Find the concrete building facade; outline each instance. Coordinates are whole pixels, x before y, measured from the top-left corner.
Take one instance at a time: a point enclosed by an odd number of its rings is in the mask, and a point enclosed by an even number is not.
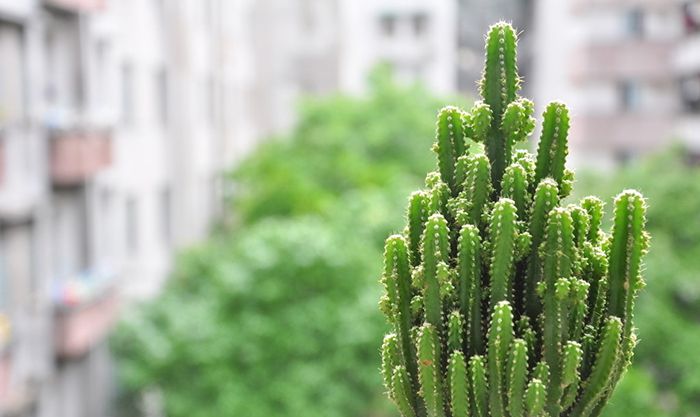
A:
[[[114,387],[106,338],[124,301],[154,297],[163,285],[174,251],[205,237],[221,208],[221,175],[245,147],[237,143],[252,140],[236,113],[241,107],[241,70],[229,54],[236,49],[237,9],[242,3],[217,0],[1,0],[0,5],[0,231],[0,416],[94,417],[107,416]]]
[[[572,149],[573,162],[604,167],[622,163],[631,158],[658,150],[668,145],[674,138],[674,125],[679,110],[678,87],[672,60],[680,34],[681,5],[675,0],[632,0],[568,1],[540,0],[535,3],[534,16],[535,33],[532,40],[534,89],[532,94],[541,107],[551,100],[562,99],[572,107],[573,121],[570,138]]]

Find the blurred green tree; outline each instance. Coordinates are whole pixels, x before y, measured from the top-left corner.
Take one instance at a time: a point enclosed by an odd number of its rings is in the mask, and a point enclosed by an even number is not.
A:
[[[122,386],[128,416],[134,415],[136,394],[153,388],[161,393],[168,417],[249,416],[283,416],[328,417],[382,415],[387,404],[382,398],[379,374],[379,343],[385,328],[376,304],[380,291],[378,281],[384,237],[401,225],[392,214],[404,207],[406,194],[422,182],[422,176],[433,163],[427,151],[433,140],[435,114],[444,101],[435,100],[419,87],[404,87],[394,84],[385,68],[374,73],[368,95],[359,99],[340,95],[303,102],[298,125],[288,136],[272,139],[253,152],[230,177],[236,189],[230,205],[235,220],[205,243],[179,255],[173,275],[160,298],[128,313],[113,338],[113,347],[119,361]]]
[[[603,195],[602,187],[609,187],[606,194],[611,196],[620,184],[638,188],[649,200],[648,228],[652,236],[651,250],[647,258],[645,275],[648,286],[638,301],[635,321],[639,327],[640,342],[636,350],[633,368],[623,380],[603,415],[605,417],[625,417],[635,415],[658,417],[700,417],[700,321],[700,179],[700,167],[688,165],[688,155],[679,148],[626,167],[610,181],[599,175],[582,176],[582,192],[595,190]]]

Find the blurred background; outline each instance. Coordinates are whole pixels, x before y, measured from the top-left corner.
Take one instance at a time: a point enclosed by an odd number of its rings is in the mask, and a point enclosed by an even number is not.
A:
[[[535,100],[540,110],[552,99],[565,100],[572,108],[571,165],[578,170],[577,194],[597,193],[608,200],[623,187],[638,187],[650,198],[649,225],[654,239],[646,270],[648,288],[639,301],[637,319],[641,340],[634,366],[621,384],[604,416],[700,417],[700,89],[700,0],[43,0],[0,0],[0,416],[34,417],[195,417],[220,416],[391,417],[397,414],[383,396],[379,373],[379,345],[385,328],[377,307],[383,239],[402,227],[405,199],[435,164],[430,152],[436,111],[445,104],[471,105],[482,67],[483,36],[490,23],[508,19],[521,31],[520,68],[525,80],[524,95]]]

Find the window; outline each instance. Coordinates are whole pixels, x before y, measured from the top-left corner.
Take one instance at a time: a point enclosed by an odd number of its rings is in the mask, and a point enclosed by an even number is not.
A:
[[[166,69],[163,68],[157,71],[155,83],[156,87],[157,112],[159,120],[162,125],[166,125],[168,121],[168,110],[169,112],[168,103],[169,96],[168,87],[168,78]]]
[[[639,109],[641,104],[641,91],[639,84],[636,82],[627,80],[620,82],[618,87],[619,97],[621,109],[624,111],[634,111]]]
[[[645,29],[644,24],[644,13],[642,9],[635,8],[628,11],[625,15],[625,31],[627,35],[631,37],[640,38],[644,36]]]
[[[24,108],[24,74],[22,61],[23,57],[22,48],[22,33],[19,27],[8,24],[0,23],[0,125],[19,122],[23,118]]]
[[[134,253],[138,251],[139,241],[138,243],[139,238],[138,233],[139,229],[138,208],[136,199],[133,197],[127,198],[126,207],[126,242],[127,248],[130,253]]]
[[[419,38],[424,36],[427,31],[428,27],[428,18],[427,14],[423,13],[418,13],[412,16],[412,24],[414,35]]]
[[[162,237],[165,243],[168,244],[171,242],[172,236],[172,220],[171,191],[169,186],[167,186],[162,189],[160,196],[160,211],[159,215],[160,219]]]
[[[695,75],[681,79],[680,84],[681,97],[683,106],[686,111],[696,113],[700,113],[700,73]]]
[[[683,4],[683,21],[686,32],[690,34],[700,31],[700,1],[696,1],[692,2],[687,2]]]
[[[121,99],[122,105],[122,119],[125,124],[133,124],[135,111],[134,108],[134,101],[133,70],[131,64],[127,63],[123,63],[121,71],[122,85]]]
[[[395,35],[397,23],[397,16],[388,14],[380,17],[380,24],[382,32],[385,37],[392,37]]]

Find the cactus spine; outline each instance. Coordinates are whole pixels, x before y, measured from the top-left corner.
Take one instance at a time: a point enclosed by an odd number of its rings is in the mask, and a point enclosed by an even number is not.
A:
[[[578,204],[561,205],[572,189],[573,175],[566,167],[570,118],[564,103],[550,103],[544,111],[541,134],[536,156],[514,147],[528,138],[534,129],[533,103],[517,95],[520,85],[516,63],[517,36],[511,26],[502,22],[491,27],[486,40],[486,64],[481,86],[482,99],[468,112],[448,106],[438,114],[436,137],[437,171],[427,175],[426,188],[411,195],[407,211],[408,223],[404,233],[387,238],[382,281],[386,292],[379,304],[393,328],[382,344],[382,373],[388,393],[404,417],[597,417],[631,360],[636,338],[633,325],[634,301],[642,286],[642,259],[650,240],[644,230],[646,202],[637,191],[624,191],[614,201],[614,223],[611,233],[602,232],[603,201],[588,196]],[[481,142],[485,152],[471,151]]]

